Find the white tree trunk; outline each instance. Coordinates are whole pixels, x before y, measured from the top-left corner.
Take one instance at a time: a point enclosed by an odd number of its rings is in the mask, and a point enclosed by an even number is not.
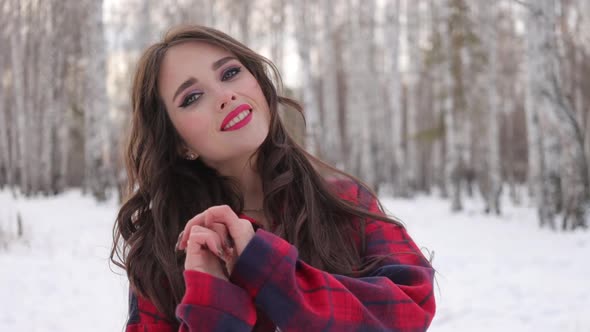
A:
[[[12,171],[9,145],[10,139],[9,132],[8,115],[9,109],[7,102],[8,93],[6,93],[8,85],[4,81],[5,74],[7,71],[7,64],[6,60],[9,56],[8,50],[4,47],[0,52],[0,188],[6,185],[11,185]],[[8,39],[4,32],[9,29],[7,22],[9,18],[4,11],[0,11],[0,45],[8,45]]]
[[[270,32],[271,42],[270,40],[271,48],[271,57],[273,62],[280,72],[283,72],[284,68],[283,64],[284,60],[284,47],[286,18],[285,11],[285,0],[276,0],[272,2],[272,8],[270,22],[271,31]]]
[[[317,156],[318,148],[319,112],[318,106],[318,102],[312,71],[311,50],[313,46],[312,41],[312,31],[313,25],[309,11],[309,1],[302,0],[295,3],[294,6],[296,21],[295,25],[297,41],[297,47],[301,65],[302,81],[302,88],[304,111],[306,122],[305,144],[308,152]]]
[[[9,183],[9,177],[12,177],[10,155],[7,116],[8,110],[6,106],[6,98],[5,94],[6,86],[1,78],[4,77],[5,71],[4,64],[5,66],[5,54],[0,53],[0,188]],[[4,30],[4,24],[2,23],[4,20],[3,13],[0,12],[0,29]],[[3,35],[0,35],[0,43],[6,45]]]
[[[389,61],[387,87],[388,85],[390,109],[392,113],[391,131],[390,135],[392,142],[391,146],[392,150],[391,157],[394,165],[393,184],[394,194],[397,196],[407,196],[408,185],[406,181],[406,175],[405,171],[406,165],[406,158],[404,139],[404,121],[401,94],[401,76],[399,68],[400,26],[400,0],[395,0],[387,2],[386,9],[386,41],[387,57]]]
[[[39,7],[41,2],[36,0],[28,2],[28,26],[25,56],[25,91],[26,95],[25,102],[25,108],[27,113],[27,129],[38,134],[32,135],[28,138],[28,149],[26,155],[28,160],[27,165],[27,171],[29,175],[29,187],[26,192],[31,195],[39,193],[40,179],[40,159],[42,123],[38,120],[42,118],[42,112],[41,108],[42,104],[41,96],[42,90],[42,83],[39,76],[42,65],[43,57],[39,51],[43,34],[41,26],[42,22],[42,11]]]
[[[421,19],[420,0],[406,2],[407,32],[407,37],[408,53],[409,57],[407,73],[407,139],[406,139],[407,153],[404,168],[405,180],[407,187],[405,190],[409,193],[413,192],[417,189],[418,175],[418,159],[417,126],[419,107],[420,90],[419,89],[419,80],[422,69],[422,60],[420,42],[422,18]]]
[[[582,122],[564,89],[564,84],[560,74],[560,59],[556,45],[558,41],[555,26],[558,20],[554,2],[546,0],[541,2],[538,12],[542,18],[540,22],[544,23],[543,39],[540,45],[542,56],[538,63],[543,65],[544,82],[539,88],[541,96],[545,102],[548,114],[547,118],[557,134],[555,139],[546,148],[550,154],[547,158],[547,168],[549,172],[546,176],[546,185],[548,189],[548,203],[555,211],[563,213],[563,229],[573,229],[579,227],[587,227],[586,217],[590,208],[590,182],[587,158],[585,154],[583,126]]]
[[[42,11],[46,15],[43,19],[43,36],[40,43],[40,52],[43,56],[40,62],[39,75],[39,80],[41,88],[41,104],[46,106],[41,108],[40,138],[41,138],[39,155],[40,163],[39,162],[40,181],[39,185],[42,192],[48,194],[53,191],[52,177],[54,168],[53,158],[54,144],[53,136],[55,128],[55,119],[57,114],[54,90],[51,88],[57,73],[54,69],[59,69],[57,64],[64,55],[58,53],[57,47],[55,44],[59,42],[55,35],[54,24],[53,20],[62,18],[63,12],[55,11],[53,9],[54,4],[50,2],[42,2]]]
[[[343,27],[345,31],[343,44],[351,47],[343,47],[344,57],[343,66],[349,70],[345,72],[346,91],[354,91],[355,93],[348,93],[345,95],[346,99],[344,104],[346,123],[345,129],[346,137],[345,145],[348,149],[346,164],[346,170],[350,173],[358,176],[360,168],[359,164],[360,160],[361,143],[360,136],[361,131],[359,124],[361,114],[356,109],[361,106],[362,102],[359,91],[362,83],[359,76],[358,59],[359,47],[358,42],[359,38],[358,23],[358,19],[356,15],[356,7],[355,0],[347,0],[346,5],[347,20]]]
[[[555,217],[559,203],[559,185],[560,179],[558,167],[559,153],[559,141],[558,132],[550,125],[553,114],[551,101],[547,98],[547,94],[550,89],[551,63],[548,52],[547,47],[551,45],[551,31],[553,27],[553,22],[547,15],[554,15],[553,0],[541,0],[534,3],[529,2],[530,8],[527,14],[527,60],[528,80],[527,103],[527,123],[532,134],[532,144],[528,150],[534,152],[529,159],[529,167],[538,173],[532,173],[535,198],[539,211],[540,226],[548,225],[555,229]]]
[[[76,5],[69,2],[60,2],[60,8],[55,10],[60,10],[62,14],[57,16],[55,27],[55,36],[59,36],[56,41],[56,47],[58,51],[57,59],[54,71],[56,79],[53,85],[55,97],[55,120],[56,125],[55,132],[55,163],[54,168],[56,177],[53,181],[53,185],[56,192],[62,192],[67,187],[68,175],[70,172],[68,170],[70,151],[71,146],[70,141],[71,120],[68,115],[69,113],[69,107],[67,99],[66,84],[68,72],[68,67],[71,67],[71,63],[65,54],[72,54],[74,48],[73,44],[74,36],[69,32],[74,24],[71,16]]]
[[[374,21],[375,0],[356,1],[354,13],[358,13],[357,18],[352,22],[351,26],[357,31],[356,35],[356,40],[353,53],[355,57],[357,69],[358,85],[354,83],[348,93],[357,95],[349,111],[357,114],[357,117],[360,134],[359,136],[360,142],[359,146],[360,150],[358,155],[359,161],[359,173],[362,179],[375,189],[376,185],[376,171],[372,154],[372,145],[371,120],[377,106],[375,99],[376,85],[376,75],[372,68],[372,63],[373,59],[371,57],[374,37],[372,29]]]
[[[487,145],[489,149],[487,156],[489,170],[488,189],[486,194],[487,210],[498,215],[501,213],[500,208],[500,195],[502,184],[501,172],[500,151],[499,119],[500,119],[498,83],[498,37],[496,29],[496,22],[498,17],[496,13],[497,7],[496,3],[484,0],[482,0],[480,6],[483,16],[482,22],[484,25],[483,33],[484,31],[483,39],[487,50],[488,60],[486,77],[487,84],[488,118]]]
[[[90,0],[86,3],[87,15],[84,39],[85,72],[84,114],[85,136],[85,178],[86,188],[99,200],[106,198],[106,187],[109,182],[107,178],[107,173],[105,162],[105,157],[108,153],[104,144],[106,137],[105,133],[109,111],[106,89],[106,46],[103,29],[102,10],[103,0]]]
[[[336,60],[337,60],[334,25],[334,19],[333,14],[337,5],[330,0],[321,0],[322,10],[322,41],[320,44],[320,48],[322,64],[322,90],[323,104],[324,124],[322,134],[324,156],[327,161],[333,165],[338,165],[342,163],[342,153],[339,111],[338,96],[337,67]]]
[[[450,134],[448,138],[449,144],[448,157],[450,161],[448,165],[448,171],[451,188],[451,211],[459,211],[463,210],[461,185],[465,175],[465,160],[467,144],[466,126],[468,119],[466,115],[466,108],[464,92],[463,79],[464,63],[463,65],[464,47],[464,37],[461,36],[464,34],[462,23],[457,21],[464,19],[463,14],[460,10],[464,3],[462,0],[451,0],[449,6],[451,7],[445,8],[445,16],[447,19],[447,30],[443,39],[448,42],[449,60],[449,81],[447,82],[448,92],[450,95],[450,105],[446,111],[445,121],[446,127],[445,132]]]
[[[13,0],[12,5],[13,18],[10,36],[11,63],[13,76],[13,96],[15,109],[16,127],[18,142],[18,155],[16,155],[19,172],[20,187],[22,191],[26,192],[30,182],[27,167],[28,166],[26,155],[31,152],[28,148],[28,135],[24,135],[27,131],[27,113],[25,103],[26,95],[24,81],[24,66],[23,62],[24,56],[24,48],[25,40],[21,23],[23,19],[21,16],[22,10],[19,1]]]
[[[152,21],[152,0],[142,0],[140,11],[140,15],[138,32],[139,32],[133,40],[135,44],[134,48],[140,51],[147,47],[152,41],[155,36],[153,36],[152,27],[153,26]]]
[[[254,1],[237,1],[236,3],[232,2],[227,4],[227,5],[234,14],[235,22],[231,19],[230,24],[234,26],[234,32],[236,39],[245,44],[246,45],[250,45],[251,41],[251,37],[250,16],[252,16],[252,10],[255,5]]]
[[[448,9],[445,8],[446,4],[436,0],[430,0],[429,6],[430,6],[432,21],[432,39],[435,44],[433,49],[434,73],[433,91],[432,95],[433,101],[433,110],[437,119],[436,123],[441,129],[443,136],[435,142],[435,146],[434,175],[440,190],[441,197],[448,198],[448,179],[447,175],[448,161],[447,151],[448,151],[447,141],[449,133],[444,130],[447,106],[447,102],[449,99],[447,80],[450,76],[450,68],[448,64],[448,57],[449,53],[447,48],[449,44],[448,36],[446,36],[447,26],[445,15],[448,15]]]

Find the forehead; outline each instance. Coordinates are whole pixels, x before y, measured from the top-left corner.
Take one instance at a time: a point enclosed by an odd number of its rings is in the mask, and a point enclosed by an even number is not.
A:
[[[195,41],[191,41],[175,45],[169,48],[163,58],[158,77],[161,91],[165,94],[169,94],[171,89],[176,88],[170,85],[176,85],[181,83],[186,79],[192,76],[198,79],[199,74],[204,74],[209,71],[212,71],[212,64],[219,59],[233,54],[221,47],[204,42]]]
[[[194,41],[187,41],[173,46],[168,49],[163,60],[163,65],[174,63],[181,61],[190,61],[195,62],[211,60],[211,58],[215,58],[223,56],[232,55],[229,51],[221,47],[206,42]]]

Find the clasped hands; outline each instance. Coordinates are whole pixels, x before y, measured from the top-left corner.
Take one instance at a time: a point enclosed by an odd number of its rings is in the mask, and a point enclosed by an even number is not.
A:
[[[185,270],[193,270],[209,274],[218,278],[228,280],[235,263],[255,233],[251,222],[238,217],[228,205],[212,207],[197,215],[188,221],[184,229],[180,234],[176,246],[176,250],[184,250],[186,254],[185,263]]]

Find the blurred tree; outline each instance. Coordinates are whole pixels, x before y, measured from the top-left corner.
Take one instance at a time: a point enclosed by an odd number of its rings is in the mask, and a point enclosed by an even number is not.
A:
[[[400,0],[395,0],[387,2],[386,9],[385,33],[386,39],[386,43],[385,47],[388,66],[386,72],[387,79],[385,83],[388,89],[388,95],[386,100],[390,103],[388,109],[391,113],[391,124],[389,133],[385,138],[388,142],[384,144],[389,152],[389,160],[379,164],[384,166],[390,172],[390,176],[386,180],[392,184],[394,193],[398,196],[407,196],[407,184],[404,170],[405,166],[405,150],[404,121],[402,103],[401,78],[399,66],[400,40]]]
[[[87,0],[85,4],[85,14],[82,37],[84,90],[84,97],[81,102],[84,112],[84,122],[85,182],[85,188],[99,200],[106,200],[106,191],[110,182],[107,175],[114,174],[107,169],[106,158],[109,152],[105,143],[107,136],[109,106],[106,89],[107,70],[106,65],[106,46],[103,27],[103,0]]]
[[[318,155],[319,126],[320,126],[318,98],[314,84],[315,79],[312,74],[312,63],[311,54],[314,44],[312,29],[314,29],[314,24],[311,6],[311,2],[307,0],[302,0],[294,3],[295,31],[297,42],[297,49],[301,65],[301,75],[302,73],[301,85],[304,111],[306,123],[305,145],[308,151],[314,155]]]

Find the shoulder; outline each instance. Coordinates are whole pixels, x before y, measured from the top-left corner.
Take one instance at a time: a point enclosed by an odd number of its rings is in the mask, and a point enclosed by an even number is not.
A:
[[[129,309],[127,325],[129,329],[132,325],[136,327],[141,326],[151,326],[162,325],[166,326],[170,323],[163,314],[159,312],[154,304],[149,300],[137,294],[131,289],[129,291]]]
[[[331,190],[342,199],[369,211],[374,210],[377,199],[376,195],[358,181],[351,179],[333,178],[329,178],[325,180]]]

